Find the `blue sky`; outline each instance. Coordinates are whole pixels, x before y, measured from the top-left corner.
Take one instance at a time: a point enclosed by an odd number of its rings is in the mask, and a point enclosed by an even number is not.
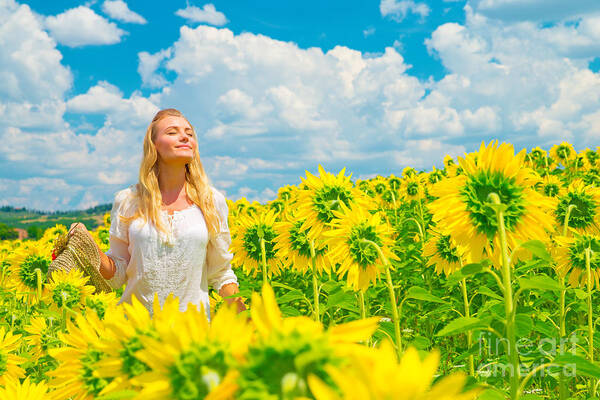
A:
[[[28,1],[2,0],[0,6],[0,107],[5,119],[0,132],[0,203],[45,210],[78,209],[112,201],[115,192],[137,180],[143,133],[155,112],[162,108],[177,107],[190,119],[199,136],[200,156],[214,185],[233,200],[243,197],[264,202],[274,198],[280,186],[299,183],[306,170],[316,174],[319,163],[335,174],[344,166],[354,179],[400,173],[406,165],[427,170],[441,162],[445,153],[454,156],[475,150],[481,142],[496,139],[513,143],[518,150],[570,140],[578,149],[596,148],[600,131],[600,2],[589,0],[504,0],[420,1],[416,0],[263,2],[239,1],[190,1],[158,2],[111,0],[87,1]]]

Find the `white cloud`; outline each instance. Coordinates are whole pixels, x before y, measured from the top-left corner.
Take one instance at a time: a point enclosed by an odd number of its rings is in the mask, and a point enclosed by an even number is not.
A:
[[[373,27],[370,27],[363,30],[363,36],[366,37],[372,36],[375,32],[377,30]]]
[[[3,116],[3,123],[19,125],[28,124],[27,119],[39,119],[33,114],[53,119],[52,113],[61,115],[60,110],[59,100],[71,86],[73,77],[69,69],[61,64],[62,55],[55,47],[55,43],[42,28],[39,17],[35,15],[27,5],[19,5],[13,1],[0,2],[0,103],[4,105]]]
[[[209,4],[205,4],[203,8],[199,8],[195,6],[188,5],[185,9],[180,9],[175,12],[176,15],[186,19],[187,20],[193,22],[206,23],[211,25],[220,26],[225,25],[228,21],[224,14],[216,10],[215,6],[210,3]]]
[[[89,45],[105,45],[117,43],[121,41],[121,37],[128,33],[118,28],[115,23],[110,22],[87,7],[83,6],[79,6],[68,10],[55,16],[48,16],[45,20],[45,25],[52,37],[62,44],[71,47],[77,47]]]
[[[138,92],[134,92],[128,99],[123,98],[120,90],[115,86],[105,81],[100,81],[97,85],[92,87],[86,93],[73,97],[66,102],[67,111],[75,113],[104,114],[110,123],[115,125],[138,126],[148,125],[154,115],[158,110],[157,106],[147,99],[141,96]]]
[[[157,88],[165,86],[168,82],[164,76],[155,72],[161,67],[161,63],[171,55],[171,49],[166,49],[153,54],[143,51],[138,54],[139,63],[138,66],[138,72],[142,79],[143,85],[152,88]]]
[[[105,0],[102,5],[102,11],[112,18],[123,22],[141,24],[146,24],[147,22],[145,18],[129,9],[128,5],[122,0]]]
[[[431,10],[426,3],[417,3],[413,0],[381,0],[380,5],[380,12],[383,17],[389,16],[389,17],[398,22],[404,20],[409,12],[420,16],[422,21],[428,16]]]

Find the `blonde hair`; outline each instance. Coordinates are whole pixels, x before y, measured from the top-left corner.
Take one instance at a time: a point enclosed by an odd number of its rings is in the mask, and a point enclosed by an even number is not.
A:
[[[131,217],[119,216],[125,222],[129,222],[140,217],[146,222],[150,220],[156,228],[166,234],[166,229],[159,216],[162,205],[162,195],[160,191],[158,178],[159,174],[158,155],[154,142],[158,133],[156,129],[157,123],[164,118],[170,116],[180,117],[186,120],[192,129],[194,138],[197,138],[196,133],[191,123],[176,109],[171,108],[161,110],[154,116],[146,131],[143,144],[143,155],[139,172],[139,181],[136,185],[135,196],[137,203],[137,209]],[[191,162],[185,165],[185,188],[188,198],[201,209],[208,228],[209,236],[217,234],[220,226],[219,216],[214,203],[214,198],[211,188],[211,183],[204,169],[197,151]]]

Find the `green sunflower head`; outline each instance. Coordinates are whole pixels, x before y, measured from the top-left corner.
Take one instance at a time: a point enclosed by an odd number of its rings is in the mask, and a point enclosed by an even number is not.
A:
[[[600,238],[596,236],[586,235],[580,235],[573,244],[569,247],[568,254],[572,267],[586,270],[586,249],[591,249],[590,266],[593,270],[600,268]]]
[[[222,381],[230,367],[229,366],[231,362],[227,353],[223,346],[217,343],[194,343],[189,349],[179,355],[174,364],[169,367],[169,375],[172,391],[171,398],[176,400],[203,399]]]
[[[388,178],[388,184],[390,188],[391,189],[396,191],[400,189],[402,181],[400,178],[393,176],[395,177],[392,177]]]
[[[107,386],[109,382],[107,379],[95,376],[94,372],[97,368],[96,363],[105,357],[105,353],[97,349],[89,348],[80,360],[82,366],[81,377],[87,392],[95,397]]]
[[[271,335],[268,341],[261,341],[248,350],[246,365],[240,369],[240,376],[238,380],[240,392],[237,398],[241,400],[258,399],[293,399],[299,397],[312,397],[307,384],[307,375],[314,374],[335,388],[335,385],[324,368],[328,365],[340,365],[340,359],[336,356],[325,337],[319,337],[315,338],[295,330],[285,335],[278,333]]]
[[[136,334],[125,343],[119,353],[122,361],[122,372],[129,378],[137,376],[149,370],[149,367],[142,361],[138,359],[134,354],[138,351],[144,349],[144,347],[139,337],[139,334]]]
[[[300,228],[304,222],[301,220],[294,223],[289,230],[290,238],[290,247],[296,252],[302,256],[307,258],[311,258],[310,243],[307,234],[308,230],[300,231]],[[325,255],[327,247],[326,246],[319,248],[315,247],[315,256]]]
[[[379,182],[375,184],[374,188],[376,193],[379,194],[383,193],[386,189],[387,191],[387,186],[386,184],[382,182]]]
[[[460,263],[460,257],[458,251],[455,246],[452,245],[449,235],[441,235],[436,241],[436,250],[439,257],[451,263]]]
[[[502,204],[506,206],[504,213],[506,230],[512,232],[520,220],[525,211],[525,200],[523,192],[523,188],[515,183],[515,179],[507,177],[499,172],[485,171],[481,171],[477,173],[469,176],[465,185],[461,190],[461,194],[466,204],[468,213],[473,224],[480,234],[485,234],[490,240],[494,237],[498,229],[496,214],[493,208],[489,206],[488,195],[495,192],[499,197]]]
[[[347,207],[354,201],[354,196],[350,189],[340,185],[325,185],[324,187],[317,189],[313,197],[313,207],[317,214],[318,219],[325,224],[330,223],[334,217],[333,211],[338,211],[341,207],[340,203],[343,202]],[[385,188],[385,184],[381,185]]]
[[[268,204],[269,209],[274,209],[278,212],[284,211],[283,210],[285,206],[284,202],[281,200],[273,200]]]
[[[383,242],[372,225],[366,223],[362,223],[353,227],[347,240],[350,251],[350,254],[355,263],[359,265],[366,270],[368,266],[376,264],[379,255],[376,248],[369,243],[362,240],[365,239],[376,243],[379,247],[383,247]]]
[[[55,304],[60,308],[64,306],[72,309],[79,305],[81,298],[81,292],[80,288],[68,282],[59,282],[52,291],[52,299]]]
[[[257,224],[248,228],[245,233],[243,239],[243,245],[249,257],[258,262],[262,262],[262,256],[260,240],[263,238],[265,242],[265,252],[267,261],[275,259],[276,255],[276,251],[274,250],[276,234],[272,226],[268,226],[264,224]]]
[[[598,205],[592,196],[584,191],[568,191],[565,195],[560,197],[555,214],[557,224],[561,225],[564,224],[565,216],[570,208],[569,223],[568,221],[569,226],[578,229],[586,229],[595,224],[596,212]]]
[[[45,283],[49,265],[50,265],[50,260],[46,257],[38,255],[28,255],[23,261],[20,265],[18,271],[18,275],[20,280],[23,284],[29,288],[33,289],[37,289],[37,279],[36,269],[40,269],[42,278],[42,282]]]

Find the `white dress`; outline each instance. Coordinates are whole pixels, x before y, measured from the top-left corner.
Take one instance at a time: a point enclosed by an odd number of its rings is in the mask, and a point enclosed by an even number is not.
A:
[[[116,193],[111,212],[111,224],[109,232],[110,249],[106,254],[115,261],[116,269],[115,275],[108,282],[115,289],[127,284],[119,303],[126,302],[130,303],[134,294],[152,314],[154,294],[157,292],[161,307],[170,293],[179,298],[179,309],[185,312],[190,302],[200,311],[200,304],[204,305],[206,315],[210,321],[210,308],[208,292],[208,285],[219,291],[223,285],[233,282],[238,283],[237,278],[230,265],[233,254],[229,252],[231,237],[227,222],[228,208],[224,195],[212,187],[215,204],[220,220],[220,233],[209,239],[208,229],[202,211],[195,204],[181,211],[175,211],[173,215],[169,215],[166,210],[161,210],[161,217],[169,231],[167,235],[157,230],[153,223],[145,223],[140,217],[127,224],[119,219],[118,215],[131,216],[135,212],[137,204],[134,197],[135,185],[131,186]]]

